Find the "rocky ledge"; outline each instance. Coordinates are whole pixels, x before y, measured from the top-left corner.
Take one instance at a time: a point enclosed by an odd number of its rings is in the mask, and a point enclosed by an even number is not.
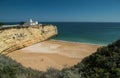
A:
[[[13,27],[9,27],[1,28],[0,31],[0,53],[3,54],[7,54],[13,51],[26,47],[39,42],[49,39],[49,38],[58,34],[57,31],[57,30],[56,26],[50,25],[46,25],[44,26],[23,26]]]

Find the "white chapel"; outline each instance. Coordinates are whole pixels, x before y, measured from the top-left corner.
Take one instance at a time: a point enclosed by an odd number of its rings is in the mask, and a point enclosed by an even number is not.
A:
[[[23,24],[26,26],[31,26],[38,25],[38,21],[34,21],[31,19],[27,22]]]

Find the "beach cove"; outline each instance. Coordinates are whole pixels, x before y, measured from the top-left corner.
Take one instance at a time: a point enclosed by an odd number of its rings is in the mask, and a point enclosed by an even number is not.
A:
[[[96,52],[97,48],[101,47],[99,46],[101,45],[90,44],[84,43],[86,44],[82,43],[70,42],[55,40],[49,40],[45,41],[32,45],[28,47],[22,48],[24,49],[17,50],[13,52],[8,54],[7,56],[8,56],[20,63],[24,66],[26,67],[30,67],[30,68],[42,71],[46,71],[49,67],[50,68],[60,69],[60,70],[65,67],[69,67],[73,66],[79,62],[84,58],[90,55],[95,52]]]

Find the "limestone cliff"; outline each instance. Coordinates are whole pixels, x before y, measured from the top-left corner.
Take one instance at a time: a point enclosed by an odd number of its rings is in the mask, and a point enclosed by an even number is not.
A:
[[[22,26],[17,27],[13,27],[1,28],[0,31],[0,53],[2,54],[6,54],[18,49],[20,49],[27,46],[40,42],[49,38],[55,35],[57,35],[57,30],[56,26],[50,25],[46,25],[44,26],[31,26],[25,27],[27,26],[22,27]]]

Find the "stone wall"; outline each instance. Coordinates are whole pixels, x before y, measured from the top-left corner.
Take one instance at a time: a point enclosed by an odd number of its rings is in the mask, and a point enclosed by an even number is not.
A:
[[[24,27],[26,26],[22,27],[22,26],[17,27],[1,28],[0,31],[0,53],[2,54],[6,54],[16,50],[20,49],[24,47],[29,46],[36,43],[43,41],[50,38],[51,37],[57,35],[57,30],[56,26],[50,25],[47,25],[43,26],[32,26]]]

